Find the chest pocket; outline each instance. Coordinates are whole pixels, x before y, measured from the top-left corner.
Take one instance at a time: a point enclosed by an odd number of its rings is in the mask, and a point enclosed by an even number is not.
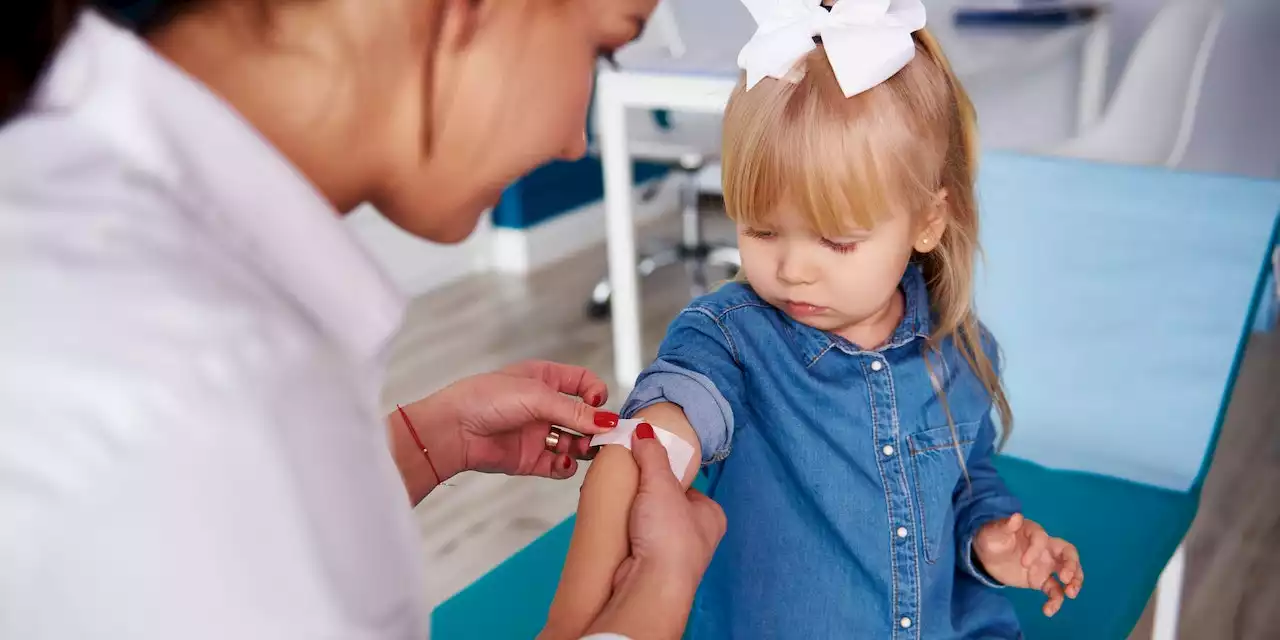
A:
[[[953,495],[958,484],[964,481],[960,458],[957,454],[957,435],[960,450],[967,459],[980,426],[979,422],[956,424],[955,436],[949,426],[934,428],[908,436],[911,466],[915,481],[916,502],[919,513],[924,551],[927,563],[934,564],[941,558],[954,537]]]

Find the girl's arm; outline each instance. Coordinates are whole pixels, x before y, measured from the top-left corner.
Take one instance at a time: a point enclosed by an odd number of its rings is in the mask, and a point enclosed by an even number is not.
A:
[[[616,444],[603,447],[589,468],[581,492],[575,527],[559,584],[540,640],[577,640],[601,613],[612,595],[618,568],[629,555],[628,521],[639,478],[638,469],[630,451]],[[692,445],[694,453],[681,480],[686,489],[693,483],[702,455],[699,439],[681,407],[668,403],[660,403],[645,408],[641,413],[646,422],[670,432]]]
[[[700,462],[705,458],[715,460],[727,456],[734,427],[733,413],[741,411],[744,380],[728,325],[721,322],[723,313],[696,305],[683,311],[671,324],[654,363],[641,374],[622,411],[624,418],[642,418],[657,428],[671,432],[692,446],[694,453],[681,482],[686,488],[691,485]],[[606,446],[590,466],[580,498],[576,524],[560,583],[541,638],[545,640],[578,639],[610,599],[619,565],[629,556],[628,520],[638,484],[638,470],[629,451],[619,446]]]
[[[989,413],[983,419],[974,443],[965,461],[968,477],[960,479],[953,493],[956,522],[957,562],[961,570],[989,586],[1000,586],[983,569],[973,553],[974,541],[982,527],[990,522],[1008,518],[1022,510],[1020,503],[1001,479],[994,465],[996,430]]]

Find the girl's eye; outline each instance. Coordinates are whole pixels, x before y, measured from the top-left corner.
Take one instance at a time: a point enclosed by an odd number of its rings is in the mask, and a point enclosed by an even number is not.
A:
[[[772,238],[775,234],[771,231],[747,228],[743,232],[746,236],[757,239],[765,239]]]
[[[858,244],[857,242],[839,242],[824,238],[822,241],[823,245],[836,252],[842,254],[855,250]]]

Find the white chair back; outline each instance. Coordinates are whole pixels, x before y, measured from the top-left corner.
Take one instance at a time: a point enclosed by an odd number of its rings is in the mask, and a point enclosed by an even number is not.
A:
[[[1161,10],[1142,36],[1129,61],[1105,114],[1099,122],[1054,152],[1059,155],[1119,163],[1176,166],[1184,153],[1194,122],[1201,86],[1224,12],[1221,0],[1173,0]]]
[[[1178,168],[1185,170],[1235,174],[1266,179],[1280,179],[1280,92],[1280,6],[1278,0],[1226,0],[1226,10],[1214,50],[1207,66],[1191,136]]]

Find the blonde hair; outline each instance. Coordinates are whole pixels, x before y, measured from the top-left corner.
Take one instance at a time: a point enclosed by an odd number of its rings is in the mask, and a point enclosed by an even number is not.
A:
[[[939,343],[953,336],[962,354],[989,394],[1001,420],[1001,446],[1013,428],[1011,411],[996,368],[983,347],[983,330],[972,307],[975,257],[979,254],[978,217],[974,187],[978,149],[975,112],[934,37],[922,29],[914,34],[917,54],[905,68],[877,87],[847,99],[842,93],[821,44],[797,64],[795,73],[804,77],[783,81],[766,78],[748,92],[740,82],[725,111],[722,168],[723,190],[728,216],[739,224],[767,226],[765,218],[784,200],[797,208],[816,232],[830,236],[844,235],[852,228],[871,228],[878,221],[894,215],[914,215],[937,206],[942,192],[949,218],[946,230],[933,252],[916,255],[926,280],[935,324],[926,346],[926,363],[950,425],[955,428],[944,390],[929,362],[929,352],[940,356]]]

